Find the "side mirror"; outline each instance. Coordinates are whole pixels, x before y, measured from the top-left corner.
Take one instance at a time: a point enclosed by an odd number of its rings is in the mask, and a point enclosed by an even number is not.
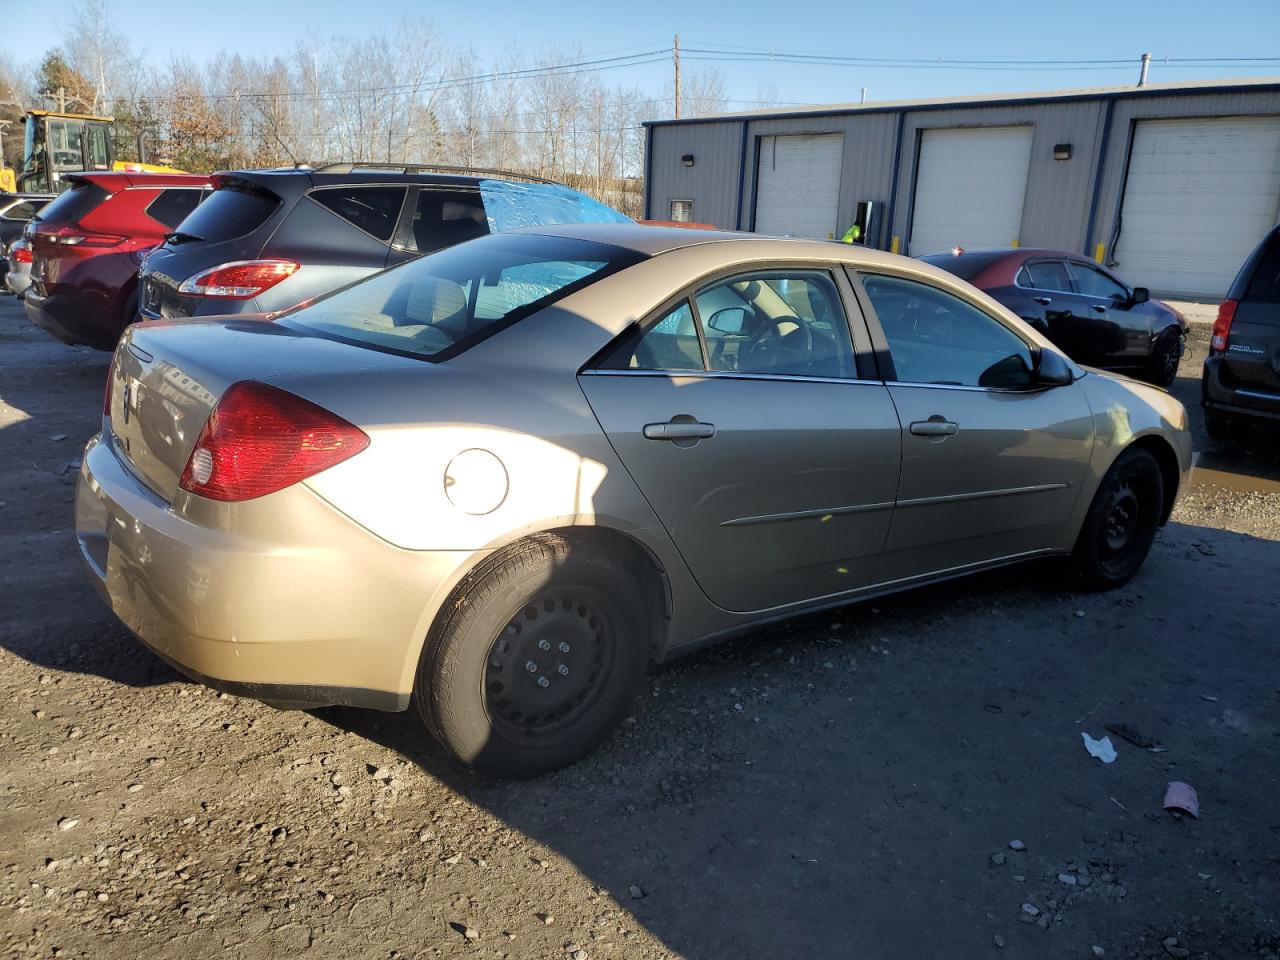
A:
[[[1148,288],[1142,287],[1136,287],[1132,289],[1131,298],[1131,302],[1135,305],[1144,303],[1149,301],[1150,297],[1150,292]]]
[[[719,310],[712,314],[708,322],[708,326],[715,331],[728,335],[736,335],[742,333],[747,314],[745,309],[737,307],[731,307]]]
[[[1041,349],[1037,360],[1034,379],[1036,384],[1042,386],[1057,386],[1068,385],[1074,382],[1074,374],[1066,360],[1056,351],[1045,349]]]

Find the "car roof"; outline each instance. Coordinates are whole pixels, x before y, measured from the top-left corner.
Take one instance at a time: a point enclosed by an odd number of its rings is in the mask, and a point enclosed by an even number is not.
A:
[[[994,258],[1008,257],[1022,260],[1040,257],[1062,258],[1086,261],[1090,259],[1086,255],[1070,251],[1046,248],[1020,248],[988,248],[964,249],[959,253],[944,251],[924,255],[932,260],[954,256],[959,258],[980,256]]]
[[[521,180],[519,173],[466,174],[423,171],[376,167],[345,169],[312,168],[301,166],[264,169],[220,171],[212,176],[221,180],[245,181],[273,189],[282,186],[308,189],[314,186],[373,185],[384,184],[412,184],[445,186],[474,187],[485,181],[495,180],[522,183],[531,186],[564,186],[547,182]]]
[[[910,263],[916,272],[929,272],[937,268],[893,254],[857,245],[827,240],[772,236],[763,234],[718,230],[695,230],[630,223],[613,224],[567,224],[532,226],[506,232],[532,234],[585,240],[608,244],[652,256],[686,248],[716,244],[733,245],[733,256],[759,260],[779,259],[788,260],[811,258],[819,260],[837,260],[860,266],[890,266]]]
[[[204,186],[211,183],[209,175],[181,173],[154,173],[139,171],[89,171],[69,174],[64,178],[72,181],[81,180],[88,181],[110,191],[115,191],[130,187]]]

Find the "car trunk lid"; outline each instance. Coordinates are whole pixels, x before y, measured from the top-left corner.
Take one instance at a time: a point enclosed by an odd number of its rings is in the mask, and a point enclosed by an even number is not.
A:
[[[268,321],[230,318],[219,321],[137,324],[128,330],[116,350],[106,404],[111,436],[120,455],[151,490],[168,501],[173,501],[184,469],[205,424],[222,395],[235,382],[251,380],[269,383],[325,406],[324,383],[336,379],[360,378],[390,368],[422,370],[427,364],[295,331]]]

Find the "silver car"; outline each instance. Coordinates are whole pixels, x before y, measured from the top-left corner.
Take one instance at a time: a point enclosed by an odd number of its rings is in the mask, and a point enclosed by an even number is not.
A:
[[[1085,587],[1114,588],[1136,575],[1192,466],[1185,409],[1162,389],[1080,368],[995,301],[943,271],[903,257],[832,243],[627,225],[542,227],[483,237],[386,272],[272,322],[233,319],[131,326],[115,353],[101,432],[86,447],[76,500],[78,538],[90,572],[114,611],[148,646],[191,678],[282,706],[342,704],[419,712],[429,730],[460,760],[497,775],[532,776],[582,757],[624,716],[646,666],[770,620],[854,601],[1035,557],[1068,557]]]
[[[6,289],[15,296],[22,297],[31,284],[31,271],[33,258],[29,242],[22,237],[13,241],[3,253],[7,262],[7,269],[4,276]]]

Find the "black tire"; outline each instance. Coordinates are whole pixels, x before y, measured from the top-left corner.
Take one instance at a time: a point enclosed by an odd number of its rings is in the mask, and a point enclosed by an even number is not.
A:
[[[1134,577],[1147,557],[1163,513],[1164,499],[1163,478],[1158,464],[1153,455],[1145,450],[1131,447],[1120,454],[1101,482],[1087,514],[1072,555],[1074,564],[1085,589],[1108,590],[1122,586]]]
[[[1153,345],[1148,364],[1145,379],[1158,386],[1166,388],[1172,385],[1177,377],[1179,362],[1183,352],[1183,338],[1180,333],[1170,330],[1160,336]]]
[[[648,663],[649,615],[640,586],[623,563],[599,547],[543,534],[489,559],[464,582],[424,649],[415,686],[416,707],[429,731],[454,757],[484,773],[507,778],[528,778],[568,765],[592,751],[624,717],[635,696]]]

